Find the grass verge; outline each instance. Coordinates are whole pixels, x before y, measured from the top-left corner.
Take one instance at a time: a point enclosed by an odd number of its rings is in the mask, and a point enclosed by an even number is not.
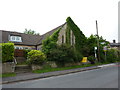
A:
[[[0,74],[0,77],[13,77],[17,75],[14,73],[3,73],[5,74]]]
[[[40,70],[34,70],[33,73],[44,73],[48,72],[59,71],[72,69],[79,68],[88,67],[92,66],[101,65],[103,63],[99,63],[95,64],[88,64],[82,65],[78,65],[67,67],[63,67],[55,68],[47,67]]]

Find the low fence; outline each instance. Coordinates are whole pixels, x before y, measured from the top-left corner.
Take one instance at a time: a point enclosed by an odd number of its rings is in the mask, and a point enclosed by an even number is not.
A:
[[[14,56],[17,57],[24,57],[24,50],[15,49]]]
[[[17,62],[17,63],[21,63],[25,61],[26,61],[24,50],[15,49],[14,56]]]

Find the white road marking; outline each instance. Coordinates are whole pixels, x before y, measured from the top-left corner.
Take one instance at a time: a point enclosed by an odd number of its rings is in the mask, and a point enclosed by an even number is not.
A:
[[[97,67],[105,67],[113,65],[117,65],[115,64],[108,64],[104,65],[101,65]]]

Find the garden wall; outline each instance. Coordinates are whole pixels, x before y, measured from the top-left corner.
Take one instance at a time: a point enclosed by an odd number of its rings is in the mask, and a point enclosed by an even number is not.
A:
[[[15,71],[15,64],[11,62],[6,62],[8,63],[3,63],[2,66],[2,73],[11,73]]]

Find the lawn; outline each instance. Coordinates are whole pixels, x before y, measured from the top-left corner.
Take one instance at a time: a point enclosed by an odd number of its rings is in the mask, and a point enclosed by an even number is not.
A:
[[[5,74],[0,74],[0,77],[13,77],[17,75],[14,73],[3,73]]]
[[[92,66],[101,65],[101,63],[96,63],[98,64],[88,64],[82,65],[78,65],[67,67],[61,67],[55,68],[47,67],[40,70],[34,70],[33,73],[43,73],[57,71],[67,70],[71,69],[80,68]]]

